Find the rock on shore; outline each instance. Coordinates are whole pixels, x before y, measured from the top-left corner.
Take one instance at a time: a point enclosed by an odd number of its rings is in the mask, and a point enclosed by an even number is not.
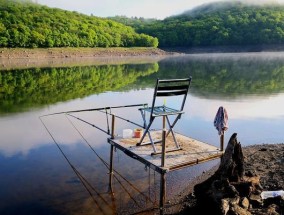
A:
[[[236,139],[234,141],[232,149],[230,154],[216,172],[208,179],[196,185],[194,189],[195,193],[191,193],[185,198],[183,208],[178,214],[201,214],[209,212],[213,214],[240,215],[247,215],[251,214],[262,215],[267,214],[280,215],[284,213],[284,200],[280,197],[263,200],[260,195],[262,191],[280,190],[284,190],[284,144],[269,144],[255,145],[242,148],[240,152]],[[229,171],[229,177],[227,174]]]

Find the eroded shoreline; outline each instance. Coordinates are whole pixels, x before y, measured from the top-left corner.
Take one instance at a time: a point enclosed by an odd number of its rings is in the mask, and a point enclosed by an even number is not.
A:
[[[0,48],[0,70],[15,69],[35,67],[56,67],[85,66],[89,65],[112,64],[139,63],[147,63],[156,62],[168,56],[179,55],[179,53],[173,52],[169,52],[156,48],[142,48],[136,47],[138,48],[58,48],[36,49],[12,48]]]
[[[284,146],[283,142],[278,144],[263,144],[247,146],[242,148],[244,156],[245,166],[245,171],[251,171],[260,177],[260,182],[263,188],[263,191],[278,190],[284,190]],[[190,214],[195,215],[199,214],[199,210],[196,206],[196,200],[193,193],[193,185],[191,185],[186,192],[187,194],[184,193],[184,198],[179,202],[182,202],[179,209],[175,208],[171,214],[179,214],[177,215]],[[259,207],[251,207],[250,210],[251,214],[258,215],[268,214],[269,207],[261,206]],[[217,170],[217,166],[215,167],[198,178],[198,181],[195,181],[195,184],[200,183],[210,177]],[[202,206],[206,207],[206,202],[204,202]],[[284,210],[284,207],[277,210]]]
[[[37,48],[33,49],[23,48],[0,48],[0,59],[35,59],[70,58],[83,58],[104,57],[108,57],[141,56],[155,56],[172,55],[177,52],[165,51],[158,48],[147,48],[142,47],[126,48],[116,47],[118,48]]]

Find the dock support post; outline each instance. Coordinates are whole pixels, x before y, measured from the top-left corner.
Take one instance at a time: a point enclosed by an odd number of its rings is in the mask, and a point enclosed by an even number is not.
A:
[[[162,172],[161,174],[160,189],[160,201],[159,206],[160,214],[163,215],[164,213],[164,208],[166,196],[166,173]]]
[[[114,146],[112,145],[111,144],[110,153],[110,158],[109,173],[109,189],[112,194],[113,192],[112,187],[113,171],[113,156],[114,148],[113,150]]]
[[[112,121],[111,134],[111,139],[114,139],[115,137],[115,132],[114,134],[115,130],[115,116],[116,115],[112,114]]]
[[[165,160],[166,148],[165,143],[166,145],[166,123],[165,125],[166,121],[165,123],[166,118],[167,117],[163,116],[163,123],[162,138],[162,152],[161,163],[161,167],[164,167],[165,165]]]
[[[160,201],[159,205],[160,213],[162,215],[164,214],[164,207],[166,196],[166,177],[165,172],[163,172],[161,173],[160,188]],[[166,141],[166,118],[167,117],[163,116],[163,123],[162,140],[162,152],[161,163],[161,167],[165,167],[165,163],[166,145],[165,147]]]
[[[221,134],[220,137],[220,150],[223,151],[224,151],[224,134]]]
[[[110,154],[110,158],[109,173],[109,188],[111,192],[112,194],[113,192],[112,188],[113,170],[113,157],[114,151],[114,147],[111,143]],[[112,115],[112,126],[111,135],[111,139],[114,139],[115,123],[115,115]]]

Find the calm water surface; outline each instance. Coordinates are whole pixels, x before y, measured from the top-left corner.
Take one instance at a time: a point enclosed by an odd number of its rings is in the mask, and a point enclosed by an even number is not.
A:
[[[264,143],[283,143],[284,113],[284,53],[243,53],[241,54],[201,54],[167,58],[156,62],[124,63],[117,64],[43,68],[10,69],[0,71],[0,214],[130,214],[157,206],[159,201],[159,175],[148,169],[137,161],[128,157],[118,150],[115,152],[114,165],[115,170],[113,187],[114,195],[110,195],[108,181],[109,145],[106,140],[107,135],[88,125],[66,115],[57,115],[41,118],[51,134],[49,135],[38,116],[60,111],[132,104],[150,103],[156,78],[178,78],[192,76],[193,80],[185,107],[185,115],[176,127],[176,131],[217,146],[219,137],[212,123],[219,105],[225,106],[229,115],[229,128],[225,137],[225,143],[234,132],[238,133],[238,139],[243,146]],[[167,199],[172,201],[189,185],[191,180],[219,162],[213,162],[188,168],[167,174]],[[107,126],[105,115],[98,112],[88,112],[75,115],[106,130]],[[142,124],[137,108],[113,110],[112,112]],[[118,120],[116,133],[121,135],[123,128],[135,128],[135,126]]]

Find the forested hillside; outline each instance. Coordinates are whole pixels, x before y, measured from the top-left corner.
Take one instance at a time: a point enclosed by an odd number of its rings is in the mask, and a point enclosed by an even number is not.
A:
[[[71,12],[39,5],[27,0],[0,0],[0,47],[102,47],[131,47],[135,46],[150,47],[157,47],[159,42],[159,47],[184,47],[241,45],[257,45],[284,44],[284,5],[249,5],[239,2],[217,2],[201,6],[177,16],[169,17],[163,20],[137,18],[115,17],[108,19],[85,15],[75,12]]]
[[[113,19],[131,26],[135,28],[137,32],[151,35],[158,38],[160,47],[187,47],[225,45],[247,45],[270,44],[284,44],[284,5],[249,5],[239,2],[233,2],[221,2],[213,3],[201,6],[177,16],[170,17],[163,20],[149,20],[141,18],[136,18],[128,19],[124,17],[113,17]]]
[[[133,28],[107,19],[84,15],[76,12],[71,12],[59,9],[50,8],[33,3],[29,1],[9,0],[0,0],[0,47],[131,47],[135,46],[144,47],[157,47],[158,43],[158,39],[147,35],[136,33]]]

